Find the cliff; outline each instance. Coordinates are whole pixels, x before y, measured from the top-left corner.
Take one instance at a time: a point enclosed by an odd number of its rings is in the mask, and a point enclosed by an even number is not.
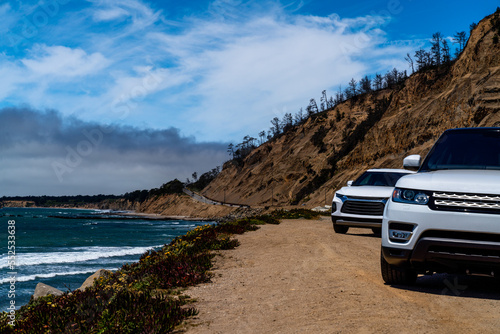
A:
[[[137,212],[151,213],[155,213],[168,216],[181,216],[188,217],[207,218],[224,217],[236,209],[227,206],[215,205],[211,205],[199,202],[186,195],[171,194],[169,195],[164,195],[149,199],[139,205],[136,209]]]
[[[336,190],[368,168],[400,168],[404,157],[410,154],[425,155],[439,135],[447,128],[486,126],[500,126],[500,43],[495,41],[499,28],[498,13],[482,20],[472,32],[465,49],[451,67],[443,67],[413,74],[401,86],[355,97],[326,112],[314,115],[303,124],[276,139],[262,145],[253,151],[239,164],[227,162],[218,177],[203,190],[203,194],[215,200],[225,199],[229,202],[259,206],[300,204],[307,207],[328,204]]]

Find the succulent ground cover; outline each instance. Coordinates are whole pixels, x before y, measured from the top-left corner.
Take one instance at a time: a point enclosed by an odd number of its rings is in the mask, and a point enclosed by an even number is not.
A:
[[[318,219],[321,215],[321,213],[306,209],[295,209],[287,210],[279,209],[281,210],[276,210],[272,212],[271,216],[276,219]]]
[[[10,326],[6,311],[0,315],[0,333],[169,333],[186,318],[198,313],[189,303],[189,297],[182,295],[182,288],[209,281],[211,276],[212,259],[215,255],[214,251],[235,248],[239,243],[232,235],[258,229],[258,225],[269,223],[278,225],[279,221],[274,216],[265,215],[224,223],[200,226],[159,249],[149,251],[142,255],[138,262],[124,265],[120,270],[97,279],[93,286],[81,291],[67,292],[61,296],[55,297],[51,295],[33,300],[16,311],[15,326]]]

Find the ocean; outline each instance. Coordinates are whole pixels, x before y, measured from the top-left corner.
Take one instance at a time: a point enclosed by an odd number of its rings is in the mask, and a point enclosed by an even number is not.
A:
[[[138,261],[141,255],[150,249],[157,248],[169,243],[172,239],[194,228],[211,222],[172,220],[131,219],[118,213],[95,210],[25,208],[2,208],[0,212],[0,241],[1,257],[0,266],[2,273],[0,277],[0,311],[8,311],[7,307],[14,301],[16,309],[27,303],[34,292],[37,283],[41,282],[63,291],[74,290],[80,287],[86,278],[99,269],[117,270],[124,264]],[[15,250],[15,256],[7,252]]]

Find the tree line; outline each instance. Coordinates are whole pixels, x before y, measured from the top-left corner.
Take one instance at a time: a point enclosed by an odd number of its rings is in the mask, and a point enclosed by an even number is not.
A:
[[[96,204],[101,202],[105,200],[116,200],[121,198],[121,196],[100,194],[98,195],[87,195],[65,196],[4,196],[0,198],[0,202],[15,201],[20,201],[33,202],[34,206],[41,207],[50,207],[67,205],[72,206],[83,206],[87,204]]]
[[[270,121],[271,125],[269,129],[260,131],[257,138],[248,135],[244,137],[242,142],[237,144],[229,143],[227,151],[233,161],[240,162],[257,147],[278,137],[290,130],[297,127],[315,115],[332,110],[336,106],[346,101],[371,92],[398,87],[403,84],[408,77],[407,71],[394,68],[384,74],[377,73],[372,77],[366,75],[357,81],[353,77],[343,89],[341,85],[334,96],[328,96],[326,90],[322,90],[319,104],[314,97],[310,99],[308,104],[305,108],[301,107],[295,114],[285,113],[282,118],[275,117]],[[405,58],[412,74],[425,71],[431,69],[449,67],[463,51],[468,40],[466,31],[461,31],[454,34],[450,41],[456,45],[453,55],[451,52],[449,40],[440,32],[434,33],[430,41],[430,49],[419,48],[412,56],[408,52]],[[469,26],[471,31],[476,27],[477,23],[473,23]],[[337,115],[337,122],[341,119],[343,115]]]

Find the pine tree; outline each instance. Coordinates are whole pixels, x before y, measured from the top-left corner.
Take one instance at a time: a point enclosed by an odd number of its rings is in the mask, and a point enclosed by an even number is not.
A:
[[[311,98],[308,107],[306,109],[308,116],[311,116],[317,113],[318,113],[318,107],[316,102],[314,98]]]
[[[349,83],[348,82],[348,87],[345,91],[346,97],[346,99],[349,99],[357,95],[358,92],[357,87],[357,83],[355,79],[353,77]]]
[[[261,146],[264,142],[266,134],[266,133],[264,130],[259,133],[260,141]]]
[[[458,44],[458,46],[455,51],[455,57],[458,58],[458,57],[461,53],[465,47],[467,40],[466,32],[464,31],[460,31],[462,32],[457,32],[454,36],[453,42],[456,44]]]
[[[297,125],[301,124],[304,119],[304,115],[303,108],[300,108],[298,112],[295,115],[295,124]]]
[[[415,61],[417,65],[417,71],[420,70],[424,69],[431,65],[431,63],[430,61],[431,57],[429,53],[423,49],[421,49],[415,52]]]
[[[320,110],[323,111],[327,109],[328,107],[328,98],[326,92],[326,90],[324,90],[323,89],[322,94],[320,101]]]
[[[273,137],[274,137],[278,136],[281,132],[282,126],[281,128],[281,123],[278,117],[274,117],[271,121],[272,126],[270,129],[272,133]]]
[[[336,93],[334,102],[336,106],[337,105],[345,101],[345,99],[344,94],[342,90],[341,86],[340,84],[339,89]]]
[[[446,39],[443,39],[442,42],[442,59],[444,64],[448,64],[451,60],[450,51],[450,47],[449,49],[448,43]]]
[[[285,132],[292,128],[293,124],[293,117],[291,113],[285,113],[284,117],[282,122],[283,132]]]
[[[382,75],[377,73],[376,75],[375,73],[375,78],[373,80],[374,89],[377,90],[379,90],[383,88],[383,77]]]
[[[360,80],[360,85],[359,83],[361,93],[368,93],[372,91],[371,84],[371,80],[367,75]]]
[[[442,45],[443,37],[441,33],[437,32],[433,34],[431,42],[432,48],[431,46],[432,57],[435,65],[440,66],[442,62]]]

